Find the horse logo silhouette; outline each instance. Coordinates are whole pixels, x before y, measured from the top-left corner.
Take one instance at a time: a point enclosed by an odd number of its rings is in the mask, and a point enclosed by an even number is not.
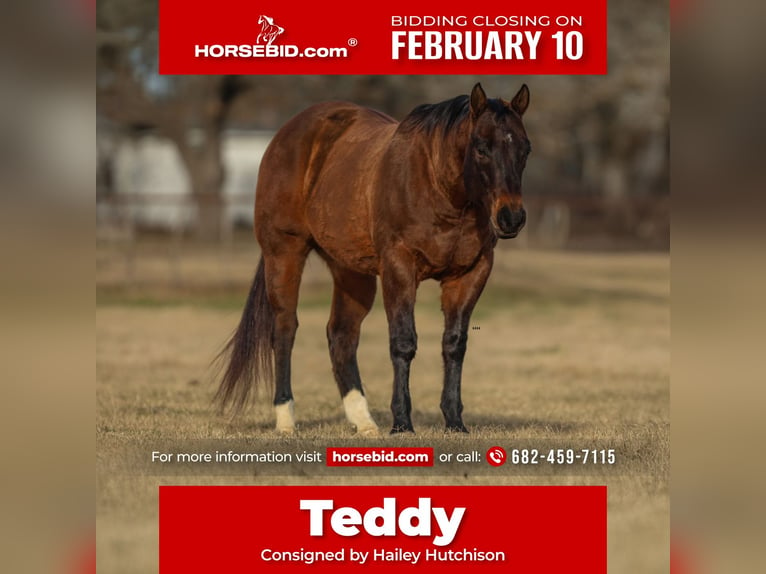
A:
[[[264,41],[267,46],[272,44],[276,38],[284,32],[285,29],[274,23],[274,19],[265,15],[260,15],[258,22],[261,26],[261,30],[257,38],[258,43]]]

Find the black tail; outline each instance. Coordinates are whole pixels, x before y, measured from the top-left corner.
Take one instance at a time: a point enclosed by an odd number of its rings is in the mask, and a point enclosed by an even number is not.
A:
[[[247,405],[251,390],[264,380],[271,382],[273,378],[273,355],[272,338],[274,322],[274,313],[266,293],[264,262],[261,257],[238,328],[218,356],[217,360],[228,358],[228,362],[215,398],[222,410],[231,405],[234,413],[238,413]]]

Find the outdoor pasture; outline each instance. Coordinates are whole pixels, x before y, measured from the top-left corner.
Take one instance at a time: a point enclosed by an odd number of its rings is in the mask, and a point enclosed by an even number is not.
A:
[[[179,477],[143,476],[125,463],[127,454],[150,453],[157,446],[196,440],[240,441],[251,448],[260,440],[296,448],[303,440],[328,446],[353,437],[353,428],[346,422],[330,364],[325,333],[332,283],[323,263],[312,255],[304,273],[299,309],[299,327],[293,355],[293,387],[296,403],[297,435],[283,438],[275,434],[270,389],[261,389],[252,408],[237,419],[217,414],[211,402],[217,383],[209,364],[236,326],[259,254],[254,240],[242,238],[228,246],[144,240],[128,245],[97,243],[97,360],[98,548],[99,572],[147,572],[156,569],[156,542],[157,484],[415,484],[607,484],[609,489],[609,573],[636,573],[666,571],[668,542],[669,396],[669,255],[665,253],[593,253],[532,250],[505,243],[497,247],[495,267],[473,317],[463,375],[464,420],[470,435],[445,434],[439,404],[442,378],[441,337],[443,324],[437,283],[426,282],[419,288],[416,309],[418,348],[411,375],[414,434],[365,440],[371,445],[423,445],[451,453],[489,442],[509,448],[519,443],[553,446],[612,444],[621,460],[620,469],[570,473],[494,471],[487,465],[456,476],[394,473],[362,478],[342,473],[294,476],[263,475],[251,472],[214,479],[202,473]],[[358,356],[362,378],[372,414],[381,429],[389,429],[392,375],[385,315],[379,292],[375,307],[364,322]]]

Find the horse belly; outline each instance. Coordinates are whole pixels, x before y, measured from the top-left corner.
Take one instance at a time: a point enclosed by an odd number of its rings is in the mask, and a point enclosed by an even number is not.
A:
[[[345,174],[345,179],[329,172],[326,177],[321,178],[309,201],[307,219],[310,223],[312,235],[323,255],[339,263],[344,267],[362,273],[372,275],[377,274],[378,260],[371,236],[371,227],[368,198],[366,184],[357,178]]]

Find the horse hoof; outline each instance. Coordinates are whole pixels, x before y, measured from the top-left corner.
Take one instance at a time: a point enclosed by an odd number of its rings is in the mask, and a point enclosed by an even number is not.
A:
[[[278,434],[282,436],[293,436],[296,434],[295,429],[294,427],[278,427],[275,429]]]
[[[449,433],[462,433],[469,434],[469,432],[465,426],[461,423],[460,425],[447,426],[445,430]]]
[[[395,426],[391,429],[390,434],[393,435],[408,432],[414,434],[415,434],[414,428],[411,426]]]

